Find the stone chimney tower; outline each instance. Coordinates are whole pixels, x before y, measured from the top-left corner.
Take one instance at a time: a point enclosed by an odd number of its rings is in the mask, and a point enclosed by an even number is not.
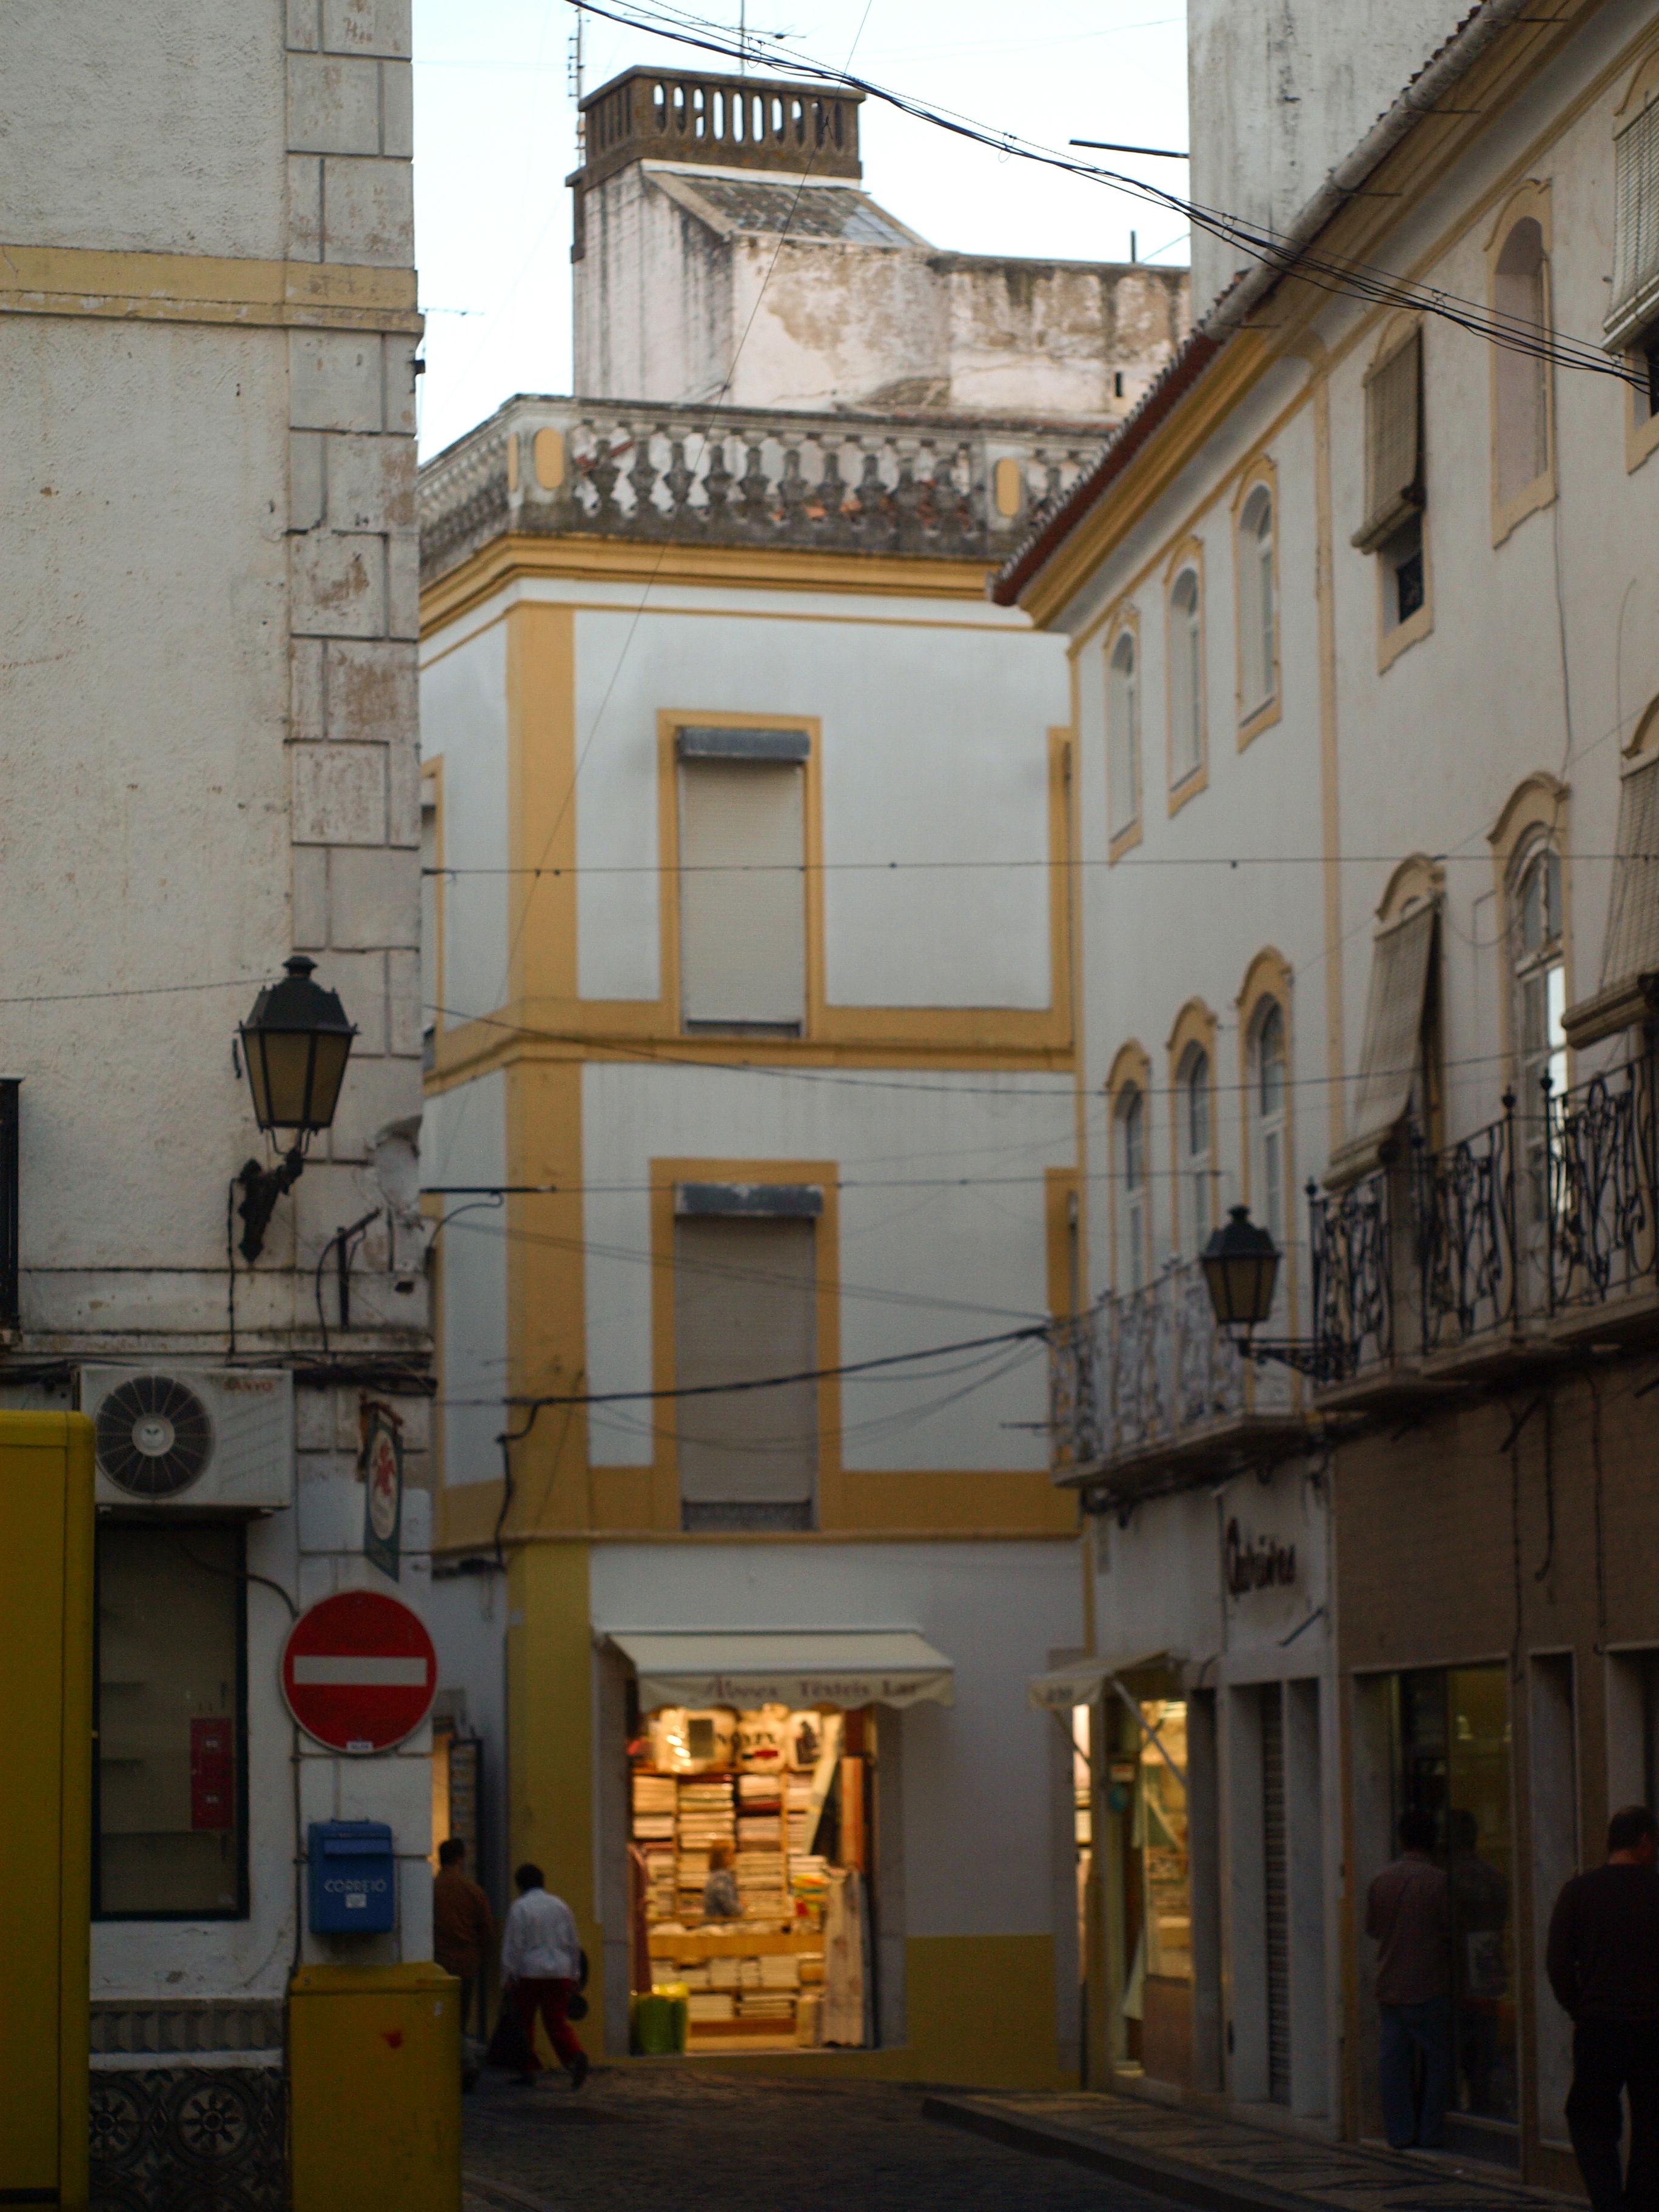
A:
[[[568,180],[575,196],[573,255],[576,392],[590,398],[756,408],[1036,415],[1109,421],[1128,410],[1186,330],[1186,270],[942,253],[874,201],[861,186],[858,94],[769,78],[631,70],[585,100],[585,161]]]

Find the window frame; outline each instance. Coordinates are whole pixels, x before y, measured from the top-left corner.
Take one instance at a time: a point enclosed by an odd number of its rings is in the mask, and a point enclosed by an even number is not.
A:
[[[420,832],[422,866],[426,867],[428,817],[431,817],[433,876],[422,878],[422,939],[416,963],[422,1002],[416,1009],[425,1073],[431,1073],[436,1065],[446,1026],[445,962],[446,921],[444,756],[436,754],[422,763],[420,775]],[[424,1003],[424,986],[429,979],[433,992],[432,1004]]]
[[[1194,538],[1181,546],[1166,567],[1164,600],[1165,634],[1166,776],[1168,811],[1172,816],[1207,783],[1208,736],[1206,595],[1202,544]],[[1177,725],[1178,666],[1183,647],[1190,654],[1190,757],[1184,748]],[[1189,577],[1194,596],[1190,611],[1178,608],[1176,595]]]
[[[747,1040],[758,1048],[787,1050],[816,1041],[823,1035],[825,1015],[821,721],[818,717],[791,713],[763,714],[713,708],[658,711],[658,838],[660,870],[659,902],[660,1017],[670,1034],[690,1043]],[[801,766],[804,916],[803,1014],[798,1032],[769,1024],[687,1025],[684,1012],[682,937],[683,888],[680,848],[681,797],[679,738],[683,729],[711,728],[799,732],[808,747]]]
[[[1190,1157],[1184,1139],[1188,1091],[1185,1073],[1195,1054],[1202,1054],[1207,1063],[1206,1102],[1209,1124],[1208,1176],[1208,1231],[1220,1224],[1222,1177],[1218,1067],[1218,1024],[1214,1014],[1202,1000],[1195,998],[1184,1004],[1166,1040],[1165,1054],[1171,1103],[1170,1156],[1171,1180],[1170,1232],[1173,1249],[1184,1254],[1190,1241],[1192,1258],[1199,1257],[1206,1233],[1199,1231]]]
[[[252,1811],[249,1786],[249,1684],[247,1615],[246,1524],[169,1513],[165,1517],[100,1512],[94,1548],[92,1689],[93,1750],[91,1793],[90,1920],[94,1923],[222,1923],[248,1921],[252,1916],[250,1844]],[[97,1540],[107,1527],[151,1533],[161,1539],[186,1538],[192,1531],[222,1531],[228,1525],[235,1534],[237,1566],[225,1571],[237,1583],[234,1603],[237,1831],[238,1834],[237,1905],[228,1908],[126,1911],[104,1909],[102,1903],[102,1763],[100,1753],[102,1729],[101,1626],[102,1552]]]
[[[1569,787],[1545,771],[1540,771],[1524,780],[1510,796],[1487,838],[1492,855],[1499,923],[1494,951],[1499,962],[1498,997],[1504,1087],[1514,1087],[1518,1099],[1521,1079],[1521,1042],[1516,1025],[1516,997],[1512,980],[1512,949],[1516,937],[1516,898],[1524,853],[1545,835],[1553,841],[1559,861],[1561,910],[1560,941],[1566,1006],[1573,1006],[1573,890],[1571,862]],[[1574,1080],[1574,1056],[1568,1045],[1567,1082]]]
[[[1419,495],[1414,508],[1402,511],[1395,526],[1382,537],[1376,536],[1374,520],[1369,511],[1349,541],[1375,563],[1377,670],[1380,674],[1433,629],[1432,567],[1427,490],[1428,437],[1426,318],[1417,315],[1395,315],[1386,323],[1362,379],[1362,450],[1367,509],[1372,502],[1371,454],[1374,435],[1372,392],[1383,373],[1402,351],[1414,344],[1418,353],[1417,428]],[[1390,596],[1401,568],[1413,557],[1421,560],[1420,599],[1409,614],[1390,617]]]
[[[1107,1085],[1109,1173],[1108,1177],[1110,1276],[1112,1291],[1119,1296],[1146,1287],[1152,1282],[1154,1230],[1152,1170],[1152,1063],[1139,1042],[1132,1041],[1121,1047],[1115,1057]],[[1134,1247],[1128,1243],[1135,1227],[1127,1208],[1122,1137],[1127,1100],[1133,1092],[1139,1098],[1142,1121],[1142,1169],[1138,1215],[1140,1229]],[[1130,1284],[1122,1264],[1133,1249],[1139,1261],[1139,1284]]]
[[[1639,467],[1659,444],[1659,304],[1632,328],[1626,304],[1613,301],[1603,326],[1608,349],[1634,368],[1645,360],[1649,365],[1647,393],[1635,384],[1627,386],[1624,410],[1626,471]],[[1613,155],[1613,243],[1616,258],[1623,236],[1618,203],[1620,140],[1659,103],[1659,46],[1651,46],[1632,70],[1624,95],[1613,111],[1610,149]]]
[[[1536,474],[1504,498],[1502,487],[1500,385],[1504,366],[1504,349],[1492,347],[1490,365],[1492,532],[1493,545],[1503,543],[1523,519],[1553,502],[1557,494],[1555,382],[1552,363],[1545,361],[1538,368],[1544,464]],[[1553,278],[1550,189],[1548,180],[1530,180],[1509,198],[1486,240],[1489,299],[1494,313],[1502,313],[1498,304],[1499,264],[1516,230],[1530,221],[1540,232],[1540,258],[1538,277],[1543,326],[1553,329]]]
[[[1280,508],[1276,465],[1264,455],[1244,471],[1234,499],[1231,515],[1234,576],[1237,744],[1240,750],[1279,719],[1282,708],[1282,594],[1280,586]],[[1250,698],[1252,668],[1246,646],[1246,611],[1253,607],[1259,623],[1263,615],[1246,585],[1246,532],[1251,529],[1249,516],[1260,496],[1267,501],[1267,532],[1251,531],[1257,546],[1264,534],[1268,538],[1268,558],[1263,564],[1259,551],[1252,552],[1258,576],[1265,575],[1271,598],[1272,653],[1259,672],[1267,690],[1254,701]]]
[[[1297,1197],[1297,1135],[1292,1097],[1295,1042],[1293,971],[1277,948],[1268,945],[1259,951],[1249,964],[1234,1008],[1237,1019],[1240,1109],[1239,1148],[1242,1197],[1247,1206],[1256,1209],[1259,1195],[1252,1086],[1255,1075],[1255,1045],[1264,1005],[1271,1000],[1277,1006],[1284,1024],[1285,1084],[1284,1169],[1285,1234],[1281,1248],[1282,1265],[1275,1297],[1275,1328],[1282,1322],[1293,1334],[1298,1306],[1299,1255],[1304,1237],[1291,1231]]]
[[[1109,863],[1113,863],[1141,841],[1144,790],[1141,750],[1144,731],[1144,672],[1138,615],[1132,610],[1126,612],[1109,631],[1103,655],[1104,690],[1103,714]],[[1117,714],[1114,700],[1114,671],[1126,642],[1132,656],[1128,671],[1131,704],[1127,739],[1127,767],[1130,783],[1130,810],[1120,824],[1115,819],[1114,757],[1117,744]]]

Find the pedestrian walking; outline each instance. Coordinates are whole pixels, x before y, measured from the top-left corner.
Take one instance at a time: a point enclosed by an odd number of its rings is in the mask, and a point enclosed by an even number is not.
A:
[[[1573,2021],[1573,2078],[1565,2108],[1570,2136],[1594,2212],[1659,2212],[1659,1824],[1647,1807],[1631,1807],[1616,1813],[1608,1825],[1606,1864],[1565,1883],[1551,1917],[1546,1963],[1552,1990]],[[1621,2094],[1629,2101],[1631,2132],[1627,2174],[1620,2180]]]
[[[544,2069],[535,2051],[535,2022],[540,2017],[556,2054],[580,2090],[589,2072],[589,2062],[568,2022],[566,2008],[580,1987],[580,1954],[574,1918],[566,1902],[544,1889],[543,1871],[532,1863],[518,1868],[514,1879],[520,1893],[508,1910],[501,1942],[501,1962],[525,2030],[529,2065],[517,2078],[526,2084]]]
[[[466,1847],[464,1838],[451,1838],[439,1844],[440,1868],[433,1886],[433,1953],[436,1964],[461,1980],[460,2021],[464,2042],[473,2018],[475,1995],[478,2001],[482,2032],[483,1966],[495,1946],[494,1917],[486,1893],[465,1872]],[[477,2070],[464,2064],[464,2083],[470,2087]]]
[[[1433,1815],[1415,1808],[1401,1816],[1398,1831],[1401,1855],[1373,1879],[1368,1896],[1366,1932],[1378,1945],[1375,1989],[1381,2017],[1379,2075],[1385,2134],[1391,2148],[1441,2148],[1450,2084],[1449,2020],[1450,1901],[1449,1878],[1431,1856],[1435,1837]]]

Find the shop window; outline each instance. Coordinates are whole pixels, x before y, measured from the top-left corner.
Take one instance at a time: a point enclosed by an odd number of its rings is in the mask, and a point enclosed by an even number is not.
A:
[[[243,1538],[240,1528],[207,1525],[126,1526],[104,1522],[98,1529],[94,1910],[102,1918],[227,1918],[246,1913],[245,1735],[246,1718]]]
[[[1202,620],[1199,579],[1195,568],[1183,568],[1170,591],[1168,612],[1169,652],[1170,777],[1172,787],[1178,787],[1203,765],[1205,753],[1203,714]]]
[[[1128,2052],[1152,2079],[1186,2085],[1192,2066],[1192,1915],[1188,1846],[1187,1708],[1182,1700],[1153,1698],[1136,1701],[1133,1717],[1124,1713],[1119,1738],[1122,1751],[1112,1765],[1109,1803],[1127,1815],[1123,1851],[1123,1952],[1127,1966],[1121,2006]],[[1133,1731],[1134,1741],[1125,1743],[1124,1729]]]
[[[1146,1098],[1141,1088],[1131,1083],[1120,1092],[1115,1112],[1120,1200],[1118,1212],[1120,1247],[1116,1285],[1120,1290],[1139,1291],[1146,1278],[1147,1206]]]
[[[1256,1018],[1252,1036],[1250,1060],[1252,1119],[1253,1186],[1258,1218],[1283,1250],[1286,1237],[1287,1145],[1285,1027],[1283,1012],[1276,1000],[1268,1000]]]
[[[755,1030],[781,1035],[801,1035],[805,1018],[805,782],[811,741],[805,732],[687,728],[678,732],[680,981],[683,1022],[687,1030]]]
[[[1176,1095],[1181,1174],[1181,1199],[1188,1212],[1191,1250],[1200,1254],[1215,1224],[1213,1218],[1213,1168],[1212,1152],[1212,1073],[1209,1054],[1201,1046],[1193,1044],[1183,1054],[1177,1073]]]
[[[1240,699],[1240,723],[1249,723],[1274,696],[1277,687],[1277,627],[1273,495],[1266,485],[1257,485],[1247,501],[1240,518],[1237,549]]]
[[[1560,860],[1553,841],[1539,836],[1524,848],[1511,877],[1510,909],[1512,966],[1512,1000],[1517,1091],[1516,1116],[1528,1219],[1535,1227],[1545,1221],[1548,1198],[1547,1112],[1545,1085],[1547,1079],[1549,1100],[1559,1101],[1568,1085],[1568,1061],[1564,1022],[1566,1004]]]
[[[809,1375],[817,1365],[817,1242],[822,1195],[814,1188],[683,1185],[677,1191],[673,1248],[675,1383],[680,1391],[711,1393],[679,1398],[675,1407],[683,1525],[687,1528],[806,1528],[813,1522],[817,1453],[818,1391],[811,1381],[756,1390],[730,1391],[713,1388],[782,1375]]]
[[[1109,833],[1114,839],[1133,824],[1139,814],[1139,698],[1135,635],[1127,629],[1118,637],[1109,662],[1107,693],[1109,816]]]
[[[656,1994],[684,2001],[688,2051],[694,2055],[873,2045],[876,1899],[872,1891],[878,1820],[875,1712],[767,1706],[755,1710],[659,1708],[647,1716],[630,1749],[631,1862],[647,1937],[647,1975],[635,1977]]]
[[[1499,252],[1493,272],[1493,302],[1499,324],[1522,343],[1496,347],[1493,358],[1494,444],[1497,503],[1507,508],[1547,472],[1549,465],[1549,363],[1541,354],[1522,349],[1526,343],[1548,343],[1547,270],[1542,229],[1536,218],[1528,216],[1513,224]]]
[[[1518,2114],[1518,2061],[1512,1903],[1515,1879],[1510,1787],[1510,1725],[1505,1668],[1498,1666],[1407,1672],[1392,1678],[1394,1827],[1407,1808],[1428,1811],[1436,1822],[1436,1855],[1449,1874],[1452,1906],[1451,1986],[1455,2110],[1475,2122],[1514,2124]]]

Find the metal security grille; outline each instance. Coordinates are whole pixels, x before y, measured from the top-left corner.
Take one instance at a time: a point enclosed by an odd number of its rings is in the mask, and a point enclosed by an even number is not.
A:
[[[1285,1811],[1285,1784],[1283,1694],[1279,1684],[1270,1684],[1261,1692],[1266,1972],[1269,2098],[1284,2106],[1290,2102],[1291,2068],[1289,1983],[1289,1917]]]

